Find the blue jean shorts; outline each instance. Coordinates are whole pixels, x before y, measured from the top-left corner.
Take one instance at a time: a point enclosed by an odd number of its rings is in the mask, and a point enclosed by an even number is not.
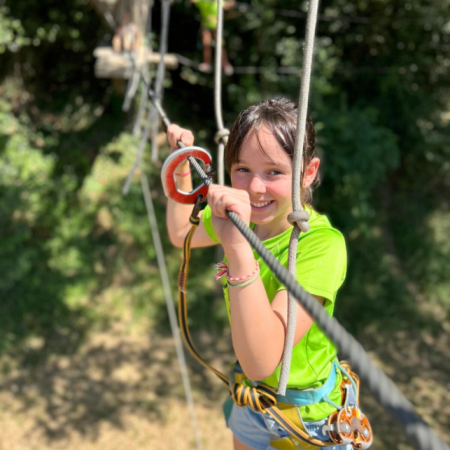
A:
[[[269,443],[272,441],[288,437],[289,433],[276,423],[270,415],[261,413],[253,410],[248,406],[244,407],[240,407],[233,403],[231,413],[228,418],[227,425],[238,440],[250,447],[256,450],[275,450]],[[322,431],[322,427],[327,424],[328,419],[324,419],[316,422],[305,422],[304,424],[311,437],[327,442],[331,441],[327,434]],[[329,450],[353,450],[351,445],[317,447]]]

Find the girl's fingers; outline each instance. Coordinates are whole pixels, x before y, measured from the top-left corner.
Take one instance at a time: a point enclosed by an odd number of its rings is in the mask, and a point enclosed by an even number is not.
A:
[[[249,207],[249,200],[248,193],[244,191],[216,185],[211,185],[208,194],[208,204],[210,205],[212,213],[216,216],[222,218],[228,218],[226,211],[233,211],[241,215],[243,211]]]
[[[182,128],[175,124],[172,124],[167,127],[167,138],[172,151],[173,151],[179,148],[178,141],[182,141],[186,146],[191,146],[194,142],[194,138],[193,133],[189,130]]]

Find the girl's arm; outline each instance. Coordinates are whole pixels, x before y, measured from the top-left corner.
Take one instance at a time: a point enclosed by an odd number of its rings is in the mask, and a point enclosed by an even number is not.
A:
[[[166,211],[166,221],[168,233],[172,244],[177,247],[182,247],[185,238],[192,225],[190,224],[189,219],[193,209],[193,205],[188,205],[179,203],[169,198]],[[194,142],[194,137],[191,131],[181,128],[173,123],[167,129],[168,140],[171,147],[171,152],[177,150],[177,141],[181,140],[186,146],[191,146]],[[186,192],[190,192],[193,188],[189,162],[185,161],[176,169],[176,180],[178,188]],[[201,220],[192,239],[192,247],[201,247],[217,245],[209,236],[206,231]],[[200,212],[200,218],[202,213]]]
[[[246,375],[253,380],[263,380],[272,374],[280,363],[283,352],[287,326],[287,314],[288,292],[284,290],[278,292],[270,304],[262,281],[259,277],[255,282],[247,286],[240,288],[229,287],[233,347],[237,357]],[[225,248],[225,252],[229,265],[230,276],[244,276],[251,273],[255,267],[255,261],[249,245],[248,248]],[[298,303],[296,309],[296,329],[294,345],[306,334],[314,321]],[[325,299],[316,297],[322,305]]]
[[[280,291],[270,304],[262,281],[259,277],[256,281],[244,287],[229,287],[232,337],[235,353],[246,375],[253,380],[261,380],[271,375],[279,364],[281,360],[284,346],[287,320],[287,290]],[[251,246],[228,218],[226,214],[226,210],[235,211],[248,226],[250,220],[251,208],[248,193],[244,191],[222,186],[212,185],[209,190],[208,197],[208,202],[211,208],[214,229],[222,244],[228,262],[229,276],[234,277],[244,277],[252,273],[255,269],[256,264]],[[297,305],[297,324],[294,344],[298,343],[312,325],[313,321],[303,309]],[[323,305],[323,298],[318,299]]]

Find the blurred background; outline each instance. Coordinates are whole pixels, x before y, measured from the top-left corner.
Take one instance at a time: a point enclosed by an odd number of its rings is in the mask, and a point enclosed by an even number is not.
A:
[[[161,1],[155,1],[147,33],[142,15],[132,15],[139,0],[0,0],[0,427],[0,449],[153,449],[196,449],[196,445],[183,390],[139,179],[141,169],[148,175],[174,293],[181,253],[169,244],[164,225],[165,198],[160,185],[161,162],[168,153],[162,128],[153,142],[159,142],[159,161],[152,162],[150,140],[127,197],[120,192],[136,155],[142,135],[139,113],[142,84],[126,113],[122,108],[128,81],[121,75],[96,68],[95,49],[111,46],[113,36],[129,18],[141,34],[141,43],[158,59],[161,25]],[[318,134],[318,145],[323,164],[322,185],[314,194],[314,204],[346,237],[349,254],[348,277],[339,295],[336,317],[362,344],[415,405],[422,416],[450,443],[450,276],[450,31],[449,0],[408,1],[322,0],[320,7],[309,110]],[[229,127],[239,111],[260,99],[298,96],[307,3],[294,0],[244,0],[225,12],[225,45],[234,73],[223,78],[224,124]],[[214,133],[213,74],[197,71],[202,54],[199,10],[187,0],[172,2],[163,103],[171,120],[194,131],[196,142],[215,154]],[[190,319],[196,342],[207,360],[223,369],[234,360],[222,296],[214,281],[215,249],[194,250],[190,281]],[[220,405],[226,395],[220,383],[187,357],[204,449],[231,450],[231,437],[222,420]],[[363,405],[372,422],[376,438],[373,450],[412,449],[402,432],[363,389]],[[156,64],[144,64],[149,76],[155,76]]]

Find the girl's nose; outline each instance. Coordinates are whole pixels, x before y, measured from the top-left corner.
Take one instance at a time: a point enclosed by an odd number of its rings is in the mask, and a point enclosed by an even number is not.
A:
[[[255,175],[251,178],[248,189],[250,193],[257,194],[262,194],[266,192],[266,187],[264,181],[257,175]]]

